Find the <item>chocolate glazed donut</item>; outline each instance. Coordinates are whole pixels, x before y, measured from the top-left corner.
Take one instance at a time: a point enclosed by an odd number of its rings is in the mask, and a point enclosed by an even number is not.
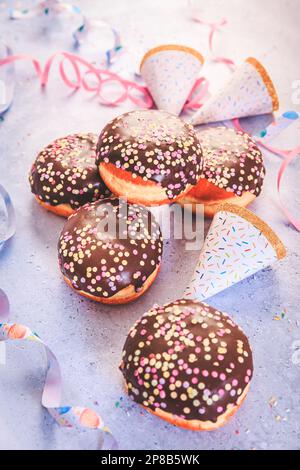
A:
[[[99,167],[100,174],[107,185],[114,194],[127,197],[129,201],[149,205],[153,203],[159,204],[172,202],[180,195],[196,184],[200,176],[202,151],[196,134],[193,127],[179,118],[164,111],[152,110],[136,110],[122,115],[112,120],[101,132],[97,146],[97,155],[96,162]]]
[[[203,303],[182,299],[161,307],[155,307],[143,315],[130,330],[123,349],[123,357],[120,368],[123,374],[130,397],[148,410],[173,424],[192,430],[213,430],[226,423],[230,416],[234,414],[246,396],[253,373],[252,352],[247,338],[241,329],[225,314]]]
[[[89,133],[87,134],[76,134],[57,139],[42,150],[38,155],[31,169],[29,179],[32,193],[36,195],[37,201],[45,208],[60,215],[68,216],[85,203],[94,201],[105,198],[112,195],[99,175],[95,162],[97,135]]]
[[[160,228],[151,213],[143,207],[136,205],[129,205],[125,202],[116,198],[112,198],[85,205],[68,219],[61,233],[58,244],[59,262],[65,281],[79,293],[91,299],[105,303],[125,303],[134,300],[144,293],[153,282],[159,270],[162,252],[162,238]]]
[[[247,134],[224,127],[213,127],[197,131],[198,138],[201,143],[203,152],[203,170],[200,178],[196,186],[179,201],[182,204],[204,204],[205,208],[205,214],[210,217],[214,215],[218,204],[225,201],[243,207],[251,203],[261,192],[265,176],[265,169],[262,154],[254,140]]]

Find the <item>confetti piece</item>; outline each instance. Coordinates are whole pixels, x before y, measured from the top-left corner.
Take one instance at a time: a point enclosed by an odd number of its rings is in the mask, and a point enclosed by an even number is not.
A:
[[[269,402],[269,404],[271,408],[276,407],[278,402],[276,397],[274,396],[270,398],[268,404]]]
[[[287,309],[285,308],[284,308],[281,314],[281,318],[284,319],[287,313]]]

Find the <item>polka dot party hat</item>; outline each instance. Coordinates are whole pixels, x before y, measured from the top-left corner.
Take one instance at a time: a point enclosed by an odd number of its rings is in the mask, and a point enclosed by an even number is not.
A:
[[[164,110],[176,115],[179,115],[189,95],[202,67],[204,60],[201,54],[195,50],[186,46],[176,45],[162,45],[148,51],[144,56],[141,62],[140,71],[150,93],[158,109]]]
[[[285,257],[286,251],[284,246],[278,237],[267,224],[249,210],[235,205],[225,203],[220,205],[204,242],[194,274],[185,292],[184,298],[206,299],[224,290],[242,280],[271,265],[277,260]]]
[[[254,58],[248,58],[242,65],[238,67],[232,75],[227,83],[203,105],[197,113],[193,116],[192,121],[194,125],[233,119],[270,113],[279,109],[279,104],[276,90],[270,77],[262,64]]]

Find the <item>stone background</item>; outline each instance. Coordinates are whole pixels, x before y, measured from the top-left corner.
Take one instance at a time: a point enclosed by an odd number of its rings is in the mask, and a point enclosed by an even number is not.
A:
[[[300,236],[286,221],[279,207],[276,189],[276,177],[280,162],[280,158],[266,153],[267,178],[262,196],[252,206],[253,210],[271,224],[286,244],[289,253],[285,260],[209,300],[212,305],[230,313],[250,337],[254,352],[255,373],[248,399],[235,417],[226,427],[210,433],[196,433],[178,429],[148,414],[126,397],[118,368],[123,344],[128,330],[134,321],[155,302],[164,303],[181,296],[193,269],[197,253],[184,251],[184,241],[166,241],[162,269],[156,282],[143,298],[128,306],[110,307],[90,302],[73,293],[62,280],[57,265],[57,239],[64,220],[44,211],[36,204],[30,192],[27,175],[36,153],[54,138],[78,131],[98,131],[113,117],[134,107],[128,102],[117,108],[104,107],[84,92],[72,93],[61,82],[56,71],[52,70],[49,86],[42,92],[29,63],[18,63],[15,102],[0,124],[0,179],[12,196],[17,212],[17,234],[0,254],[0,284],[10,297],[13,319],[28,325],[46,341],[56,354],[61,364],[64,382],[64,404],[76,404],[92,407],[100,413],[117,438],[122,449],[299,449],[300,427],[300,366],[292,363],[292,342],[300,339],[299,316],[299,276]],[[224,16],[230,21],[214,39],[215,54],[231,57],[238,62],[251,55],[263,61],[278,87],[282,110],[299,109],[292,101],[292,82],[300,78],[299,55],[299,23],[300,5],[298,0],[253,0],[249,2],[238,0],[220,1],[198,2],[205,19],[217,20]],[[11,343],[8,348],[7,367],[0,366],[0,449],[59,449],[96,448],[97,435],[93,431],[80,433],[60,428],[40,405],[45,369],[43,351],[35,344]],[[75,1],[91,17],[106,17],[121,31],[126,52],[113,69],[132,79],[143,50],[150,46],[166,42],[184,43],[200,50],[208,60],[202,73],[211,80],[211,91],[229,75],[225,66],[210,64],[207,42],[208,29],[190,21],[186,1]],[[39,20],[8,21],[4,2],[0,2],[0,39],[11,45],[15,53],[30,53],[44,62],[56,50],[71,50],[71,28],[64,27],[60,30],[45,29]],[[282,194],[289,208],[296,214],[300,203],[299,182],[300,161],[295,161],[287,170]],[[276,145],[286,148],[299,144],[299,130],[296,126],[277,139]],[[252,119],[243,124],[250,129],[262,128],[261,120]],[[277,322],[273,318],[284,311],[286,316]],[[277,406],[270,406],[269,401],[274,402],[276,397]]]

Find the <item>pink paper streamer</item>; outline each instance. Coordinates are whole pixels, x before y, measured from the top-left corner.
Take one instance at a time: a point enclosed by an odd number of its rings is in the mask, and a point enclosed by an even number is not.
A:
[[[216,57],[211,60],[215,63],[221,63],[227,66],[230,70],[230,71],[234,71],[235,67],[236,67],[235,63],[232,59],[223,57]]]
[[[104,424],[103,420],[97,413],[90,409],[85,407],[71,406],[61,406],[62,380],[60,366],[56,357],[47,345],[37,334],[32,332],[30,328],[21,324],[13,323],[8,323],[9,315],[9,301],[4,291],[0,288],[0,343],[3,341],[19,341],[23,340],[34,341],[44,346],[47,358],[47,372],[42,397],[42,404],[59,425],[70,428],[89,428],[99,430],[105,433],[106,438],[102,447],[110,450],[118,448],[116,442],[109,430]]]
[[[26,60],[31,62],[40,81],[41,86],[46,86],[49,80],[50,71],[53,66],[55,59],[60,59],[58,67],[60,75],[65,85],[74,90],[84,89],[85,91],[94,93],[99,96],[102,104],[109,106],[116,106],[122,103],[128,99],[136,106],[142,108],[149,108],[153,107],[153,101],[151,96],[146,87],[140,85],[134,82],[124,79],[118,75],[108,70],[99,69],[84,59],[74,54],[67,52],[58,52],[50,57],[43,68],[39,61],[28,55],[16,55],[0,60],[0,66],[21,60]],[[201,86],[201,89],[196,98],[195,97],[185,105],[188,109],[200,107],[204,95],[203,84],[205,84],[204,90],[207,90],[208,84],[204,78],[197,80],[191,92],[195,93],[196,89]],[[103,86],[109,82],[115,82],[121,87],[122,91],[120,97],[113,100],[108,100],[103,93]],[[66,64],[72,67],[75,79],[70,79],[66,71]],[[96,81],[96,85],[90,85],[86,79],[90,74]],[[141,98],[134,95],[134,92],[140,93]]]
[[[300,221],[292,215],[283,202],[280,191],[282,178],[288,166],[296,157],[300,155],[300,146],[290,150],[285,150],[276,148],[267,144],[263,140],[255,139],[257,144],[261,146],[272,153],[278,155],[284,159],[279,169],[277,177],[277,188],[279,199],[280,206],[285,216],[294,227],[298,231],[300,231]],[[242,127],[240,123],[239,119],[234,119],[233,124],[236,130],[245,133],[246,131]]]
[[[216,22],[209,22],[202,19],[198,16],[196,12],[192,13],[192,20],[202,25],[208,26],[210,28],[209,37],[209,48],[212,52],[213,46],[213,41],[215,33],[220,30],[221,27],[226,25],[228,22],[226,18],[222,18],[220,21]]]
[[[46,86],[48,82],[51,68],[55,59],[60,58],[59,65],[59,73],[64,83],[70,88],[74,90],[82,88],[89,92],[93,92],[101,96],[101,89],[104,83],[108,81],[114,81],[122,86],[123,92],[121,97],[113,101],[108,101],[102,97],[104,104],[112,106],[119,104],[127,99],[131,100],[136,106],[150,108],[153,104],[152,98],[146,88],[140,85],[122,78],[116,74],[108,70],[101,70],[82,58],[74,54],[67,52],[58,52],[50,57],[43,68],[38,60],[28,55],[16,55],[0,60],[0,66],[21,60],[29,60],[33,65],[36,73],[40,81],[41,86]],[[87,74],[92,74],[97,81],[97,86],[93,87],[88,86],[86,79]],[[76,77],[75,81],[70,79],[66,71],[66,63],[70,64]],[[132,94],[132,91],[139,91],[144,98],[139,99]],[[84,72],[80,67],[84,67]]]
[[[191,17],[192,21],[204,26],[208,26],[210,30],[209,35],[208,42],[210,51],[213,52],[213,42],[215,34],[224,26],[228,24],[228,20],[225,18],[223,18],[219,21],[213,22],[209,22],[202,19],[199,15],[196,9],[191,8]],[[231,70],[235,69],[235,64],[233,60],[229,58],[220,56],[212,58],[212,62],[221,63],[227,66]]]
[[[202,105],[203,100],[208,93],[209,91],[209,83],[207,79],[203,77],[198,79],[197,79],[189,95],[187,102],[184,107],[185,110],[190,109],[197,109],[201,107]]]

